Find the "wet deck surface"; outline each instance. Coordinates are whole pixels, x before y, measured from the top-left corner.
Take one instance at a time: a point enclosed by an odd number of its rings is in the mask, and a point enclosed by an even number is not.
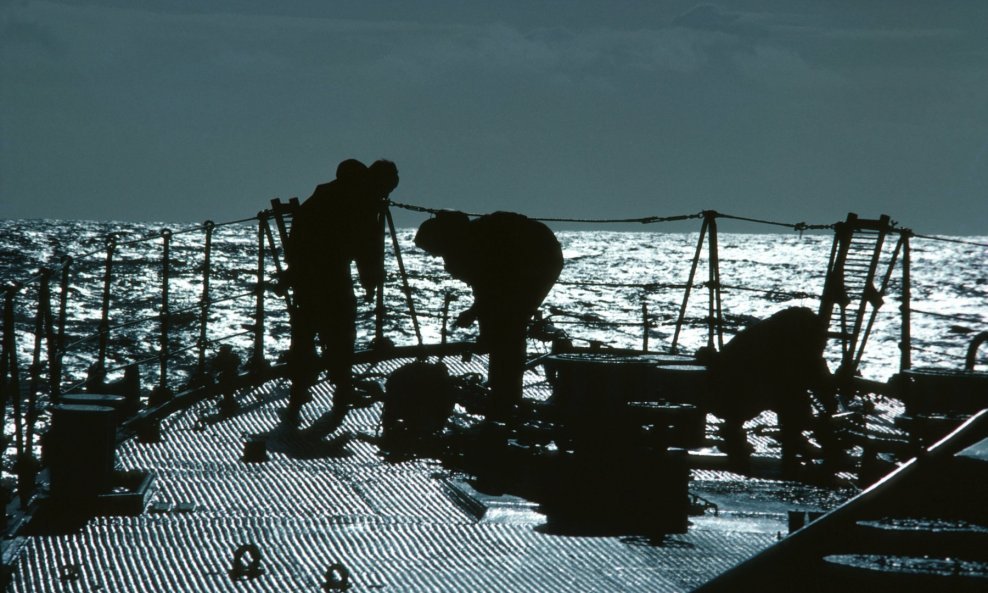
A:
[[[26,537],[13,580],[12,591],[323,591],[328,568],[338,563],[349,573],[349,591],[631,591],[686,592],[768,546],[787,532],[786,509],[816,510],[840,503],[846,495],[778,481],[751,479],[715,470],[695,471],[690,490],[717,503],[721,512],[692,517],[688,533],[667,536],[658,542],[635,536],[591,537],[549,534],[536,506],[514,497],[483,496],[469,487],[469,476],[457,474],[431,460],[385,461],[375,443],[381,404],[354,411],[343,426],[350,438],[330,443],[301,445],[289,439],[262,464],[241,461],[246,436],[275,428],[287,389],[285,382],[273,381],[241,397],[242,413],[219,423],[202,422],[215,411],[215,402],[205,402],[168,418],[162,426],[163,442],[149,445],[127,440],[116,450],[120,467],[148,471],[155,477],[148,509],[138,517],[95,517],[77,534]],[[234,551],[243,544],[257,545],[262,573],[254,579],[231,580]],[[331,390],[323,384],[303,413],[304,425],[330,406]],[[453,373],[478,372],[482,359],[467,364],[447,359]],[[529,378],[529,392],[540,398],[549,390],[534,373]],[[393,360],[372,369],[386,374],[402,363]],[[768,441],[758,438],[755,445],[763,449]]]

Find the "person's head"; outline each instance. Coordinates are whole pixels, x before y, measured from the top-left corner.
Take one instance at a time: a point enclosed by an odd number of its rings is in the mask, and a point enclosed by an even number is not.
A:
[[[336,174],[337,180],[346,183],[352,183],[361,181],[368,171],[368,167],[360,161],[356,159],[348,159],[339,163],[337,167]]]
[[[388,160],[381,159],[374,162],[368,169],[371,190],[382,197],[386,196],[397,187],[399,180],[398,171],[395,163]]]
[[[416,246],[433,255],[443,256],[458,248],[468,233],[469,218],[465,213],[457,211],[441,211],[421,224],[414,239]]]

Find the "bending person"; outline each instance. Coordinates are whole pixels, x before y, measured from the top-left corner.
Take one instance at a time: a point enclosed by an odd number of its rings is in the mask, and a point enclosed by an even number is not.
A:
[[[479,322],[479,346],[490,352],[489,383],[492,394],[491,416],[495,419],[509,420],[514,407],[522,398],[522,379],[526,354],[526,332],[528,323],[554,284],[563,266],[561,247],[551,230],[543,224],[516,213],[498,212],[482,216],[472,221],[463,212],[445,211],[421,224],[415,238],[416,245],[432,255],[443,257],[446,269],[453,277],[462,280],[472,288],[474,299],[472,306],[458,317],[456,324],[461,327],[469,326],[475,320]]]

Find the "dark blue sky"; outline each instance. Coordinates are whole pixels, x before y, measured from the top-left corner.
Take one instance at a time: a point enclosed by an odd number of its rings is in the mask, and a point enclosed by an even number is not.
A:
[[[506,209],[537,216],[614,217],[679,214],[708,209],[782,221],[833,222],[852,210],[869,217],[884,212],[920,232],[988,235],[988,3],[949,0],[942,2],[728,2],[446,1],[273,2],[108,0],[100,2],[5,2],[0,26],[0,217],[181,221],[226,220],[253,215],[272,197],[307,196],[346,157],[396,160],[402,177],[395,200],[476,212]],[[415,224],[422,217],[401,213],[398,224]]]

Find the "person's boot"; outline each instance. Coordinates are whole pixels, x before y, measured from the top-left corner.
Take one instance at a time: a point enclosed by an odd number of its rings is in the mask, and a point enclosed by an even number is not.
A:
[[[292,381],[288,402],[286,407],[280,411],[281,420],[284,425],[297,426],[300,421],[301,410],[305,403],[311,401],[311,397],[308,393],[308,388],[296,381]]]
[[[308,438],[321,438],[333,433],[340,428],[348,413],[353,406],[354,394],[352,386],[348,388],[342,388],[338,385],[334,395],[333,406],[331,410],[323,414],[307,428],[301,431],[302,436]]]

